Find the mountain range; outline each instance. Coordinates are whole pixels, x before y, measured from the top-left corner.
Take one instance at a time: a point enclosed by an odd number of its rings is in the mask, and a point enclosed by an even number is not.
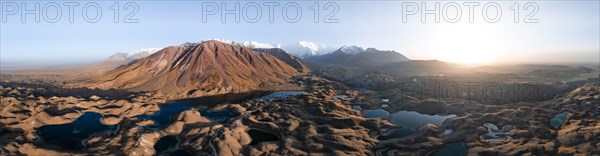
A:
[[[236,92],[242,92],[256,90],[261,87],[275,86],[285,84],[289,78],[300,73],[307,73],[311,70],[304,62],[319,65],[331,65],[344,67],[381,68],[397,68],[383,65],[410,61],[406,56],[394,51],[387,51],[370,48],[364,49],[357,46],[343,46],[332,52],[324,52],[327,46],[306,42],[298,42],[297,51],[293,52],[283,49],[281,45],[275,46],[258,42],[245,42],[239,43],[227,40],[207,40],[196,43],[185,43],[178,46],[170,46],[161,50],[151,49],[138,50],[128,53],[118,53],[106,59],[103,63],[121,62],[120,67],[102,74],[92,80],[92,86],[104,89],[122,89],[140,91],[160,91],[174,98],[188,98]]]
[[[143,48],[145,49],[140,49],[132,51],[127,53],[123,52],[118,52],[114,54],[103,60],[104,61],[133,61],[135,60],[144,58],[162,49],[163,48]]]
[[[395,51],[383,51],[372,48],[363,49],[362,47],[354,46],[342,46],[342,47],[307,41],[300,41],[288,44],[273,44],[254,41],[235,42],[235,41],[223,39],[209,39],[211,40],[229,44],[235,44],[248,47],[254,49],[268,49],[277,48],[282,49],[286,52],[300,59],[307,59],[311,57],[327,55],[336,52],[340,52],[353,55],[358,53],[357,57],[361,57],[365,55],[381,54],[381,56],[375,56],[375,59],[383,59],[383,61],[387,63],[389,59],[400,59],[398,60],[392,60],[391,62],[403,61],[408,60],[407,58]],[[161,49],[159,48],[148,48],[144,49],[141,49],[127,53],[119,52],[107,58],[103,61],[132,61],[146,57]],[[362,52],[368,52],[361,55]]]
[[[364,49],[360,47],[354,46],[344,46],[331,53],[323,55],[307,57],[305,61],[320,65],[335,65],[352,67],[353,66],[375,66],[390,63],[408,61],[409,59],[403,55],[397,52],[393,51],[386,51],[378,50],[374,48],[370,48]]]

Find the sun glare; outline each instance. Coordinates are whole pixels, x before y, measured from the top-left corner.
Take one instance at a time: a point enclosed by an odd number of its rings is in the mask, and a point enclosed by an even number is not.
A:
[[[442,29],[437,29],[438,31],[429,35],[431,45],[431,53],[433,53],[435,58],[444,61],[463,64],[481,64],[492,63],[501,57],[502,53],[506,52],[506,39],[507,39],[500,28],[494,25],[472,24],[455,24],[457,25],[448,24]]]

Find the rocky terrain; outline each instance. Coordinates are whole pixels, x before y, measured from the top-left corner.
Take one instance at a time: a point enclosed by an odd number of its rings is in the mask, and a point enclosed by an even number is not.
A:
[[[253,49],[260,52],[267,53],[285,62],[296,69],[300,72],[305,73],[310,71],[310,69],[304,64],[302,60],[301,60],[295,56],[289,54],[289,53],[282,49],[276,48],[260,48],[256,49]]]
[[[62,150],[58,147],[45,143],[36,133],[36,128],[46,125],[65,124],[75,120],[86,112],[97,112],[103,114],[102,123],[109,125],[117,124],[125,121],[134,116],[156,111],[160,108],[156,104],[165,103],[164,95],[157,93],[149,93],[134,95],[128,100],[111,100],[96,96],[92,96],[85,98],[79,98],[71,96],[67,97],[58,97],[54,96],[48,97],[42,92],[37,92],[42,88],[26,88],[22,87],[14,88],[9,88],[0,87],[2,92],[1,107],[0,128],[2,132],[2,148],[0,152],[4,155],[63,155],[67,152],[78,152]],[[113,151],[99,150],[100,153],[107,153]],[[108,136],[108,134],[95,134],[99,136]]]
[[[142,93],[133,93],[125,99],[117,100],[97,96],[83,97],[48,97],[35,88],[0,88],[2,92],[1,114],[0,155],[62,155],[91,153],[111,155],[153,155],[157,153],[154,147],[159,140],[166,136],[177,136],[180,140],[179,147],[184,151],[198,155],[291,155],[375,155],[384,153],[398,155],[426,155],[453,143],[463,142],[467,149],[468,155],[572,155],[579,154],[592,155],[600,152],[600,122],[598,118],[600,110],[600,86],[596,84],[588,84],[551,100],[539,102],[523,102],[499,105],[493,105],[470,101],[446,99],[442,100],[412,99],[416,112],[427,114],[454,114],[458,117],[446,119],[443,125],[427,124],[419,127],[416,133],[408,136],[383,140],[377,139],[391,130],[400,127],[391,123],[388,118],[363,118],[361,111],[352,109],[352,105],[362,105],[366,108],[378,107],[378,103],[370,100],[374,93],[367,91],[356,91],[336,82],[310,76],[300,76],[290,79],[290,83],[304,83],[309,94],[282,99],[267,100],[250,98],[240,103],[224,103],[207,106],[209,110],[229,110],[235,116],[223,123],[215,123],[198,111],[205,107],[193,107],[182,111],[172,117],[173,122],[163,128],[153,127],[154,121],[134,116],[157,113],[160,105],[168,105],[164,94],[156,92]],[[52,144],[46,143],[35,131],[40,127],[46,125],[63,124],[73,122],[85,112],[96,112],[102,114],[101,123],[108,125],[118,125],[118,130],[95,133],[81,143],[87,148],[81,150],[66,150]],[[479,136],[488,133],[484,123],[490,123],[498,126],[509,125],[515,127],[506,134],[512,138],[505,142],[489,142],[481,140]],[[550,122],[554,115],[567,111],[570,115],[557,129],[551,128]],[[251,130],[263,132],[275,136],[274,140],[258,142],[249,134]],[[344,94],[355,98],[351,100],[335,99],[333,95]]]
[[[467,102],[460,100],[416,100],[413,109],[425,114],[455,114],[459,117],[446,120],[443,126],[431,125],[427,128],[432,131],[427,135],[411,139],[405,138],[397,140],[391,139],[379,144],[382,146],[396,148],[399,155],[405,155],[404,152],[418,151],[426,147],[433,147],[455,142],[465,142],[469,155],[570,155],[577,154],[592,155],[600,152],[600,143],[598,139],[600,135],[600,123],[598,116],[600,106],[599,85],[588,84],[571,92],[566,96],[543,102],[523,102],[499,105],[490,105],[471,101]],[[511,125],[515,128],[507,134],[513,139],[506,142],[487,142],[480,140],[479,135],[487,133],[484,123],[492,123],[499,126]],[[554,129],[550,126],[550,122],[554,115],[565,111],[571,114],[559,129]],[[438,134],[447,129],[452,129],[453,133],[440,138]]]
[[[2,74],[0,84],[0,155],[266,155],[581,155],[597,155],[600,151],[600,85],[591,77],[598,72],[585,67],[547,66],[500,67],[499,73],[485,73],[477,70],[450,72],[462,68],[438,61],[408,60],[398,52],[346,47],[320,58],[333,64],[320,64],[313,62],[310,69],[298,58],[279,48],[259,49],[211,40],[168,47],[152,55],[115,69],[102,68],[92,72],[107,71],[101,74],[69,75],[77,72],[23,71],[24,75]],[[465,92],[466,87],[433,89],[428,84],[447,86],[454,83],[463,84],[469,82],[477,82],[493,83],[504,89],[498,91],[480,90]],[[419,121],[444,116],[440,122],[429,122],[411,127],[401,125],[398,121]],[[395,118],[394,114],[403,110],[419,117]],[[369,118],[366,111],[376,110],[385,114]],[[498,101],[490,101],[487,94],[504,96]],[[393,58],[383,63],[373,63],[373,60]],[[294,92],[293,96],[285,96],[286,91]],[[411,89],[406,87],[406,83],[416,85]],[[462,95],[461,98],[446,95]],[[35,72],[42,75],[27,75]]]
[[[181,112],[173,118],[174,122],[163,129],[150,128],[154,121],[134,117],[143,114],[150,114],[159,110],[158,105],[166,102],[163,93],[146,93],[132,94],[127,100],[110,100],[95,96],[87,98],[65,97],[51,97],[47,98],[30,88],[0,88],[2,92],[2,114],[1,118],[3,147],[0,151],[1,155],[35,155],[44,154],[61,155],[71,153],[89,153],[118,155],[122,154],[141,155],[151,155],[156,154],[153,147],[159,138],[169,135],[176,135],[182,137],[181,149],[202,155],[214,154],[221,155],[261,155],[267,153],[283,155],[330,154],[373,155],[373,150],[379,141],[374,137],[395,126],[383,119],[366,119],[361,117],[361,112],[348,108],[347,101],[333,100],[331,96],[348,88],[333,82],[310,77],[300,77],[295,81],[311,84],[308,90],[310,94],[289,99],[274,100],[252,99],[242,103],[216,105],[212,110],[229,109],[236,117],[223,124],[212,123],[194,108]],[[85,112],[96,112],[104,115],[101,119],[103,124],[119,126],[118,131],[96,133],[83,141],[87,148],[80,151],[65,150],[51,144],[44,143],[43,139],[36,135],[36,129],[44,125],[64,124],[74,121]],[[251,137],[245,132],[251,129],[259,130],[276,135],[279,139],[273,142],[267,142],[251,145]]]

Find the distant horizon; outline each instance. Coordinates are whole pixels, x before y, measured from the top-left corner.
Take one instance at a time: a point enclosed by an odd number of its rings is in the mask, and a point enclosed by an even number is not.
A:
[[[282,10],[276,10],[272,23],[268,20],[266,7],[262,11],[262,20],[255,22],[249,21],[247,15],[222,15],[202,9],[206,7],[232,6],[236,3],[245,6],[252,4],[263,5],[252,1],[200,2],[187,1],[179,3],[164,1],[151,1],[131,2],[140,10],[129,19],[124,19],[128,12],[124,9],[115,23],[110,8],[113,3],[108,1],[90,2],[79,2],[81,7],[85,4],[98,4],[104,12],[98,22],[92,23],[88,19],[77,16],[70,22],[65,8],[59,21],[53,23],[51,18],[44,16],[36,23],[33,15],[27,15],[22,20],[18,12],[5,14],[0,23],[0,63],[7,64],[23,62],[56,63],[69,64],[101,60],[117,52],[127,52],[143,48],[156,48],[215,38],[220,38],[238,41],[254,41],[273,44],[286,44],[302,41],[307,41],[337,46],[350,45],[397,51],[411,59],[426,60],[436,60],[464,64],[487,64],[516,62],[531,63],[541,62],[574,63],[586,62],[593,63],[600,62],[600,1],[542,1],[529,3],[519,2],[520,7],[537,8],[536,11],[521,9],[517,17],[511,9],[512,2],[498,1],[480,1],[473,22],[469,22],[469,15],[464,4],[450,1],[439,1],[441,7],[454,4],[462,6],[462,19],[455,23],[448,22],[453,10],[446,10],[449,14],[441,17],[439,22],[435,22],[436,16],[427,14],[420,18],[418,13],[409,11],[411,6],[433,6],[435,2],[357,1],[338,1],[329,3],[317,1],[321,9],[317,20],[313,18],[312,2],[302,1],[296,2],[292,1],[276,2],[280,8],[289,4],[297,4],[303,10],[300,21],[291,21],[281,16]],[[502,11],[498,22],[492,22],[479,16],[482,7],[488,4],[498,4]],[[34,1],[19,2],[3,1],[3,6],[22,5],[33,6]],[[46,1],[39,1],[43,7],[52,2]],[[119,6],[131,5],[122,1]],[[235,21],[233,17],[241,17],[240,21]]]
[[[462,63],[433,58],[413,58],[401,52],[393,50],[383,49],[379,49],[376,47],[363,47],[359,45],[342,45],[332,49],[338,49],[344,46],[357,46],[365,49],[372,48],[383,51],[394,51],[406,56],[411,60],[435,60],[450,63],[475,67],[493,65],[491,66],[504,65],[528,65],[526,64],[542,65],[596,65],[600,66],[600,52],[593,51],[585,52],[568,52],[538,53],[530,54],[530,57],[535,57],[535,55],[544,55],[544,57],[548,57],[548,55],[564,55],[568,55],[574,53],[578,53],[577,57],[581,57],[578,59],[572,59],[564,61],[550,60],[536,61],[526,60],[522,57],[517,59],[513,59],[513,61],[494,62],[486,63]],[[25,68],[32,67],[42,66],[67,67],[77,65],[91,65],[99,63],[106,60],[109,57],[119,53],[123,53],[127,54],[141,49],[149,49],[149,47],[145,48],[140,48],[127,51],[123,50],[108,54],[106,57],[64,62],[59,60],[49,60],[48,62],[32,61],[0,61],[2,68],[27,67]],[[158,48],[161,49],[171,46],[178,46],[184,43],[199,43],[201,42],[216,39],[205,39],[197,41],[190,41]],[[237,41],[225,39],[219,39],[221,40],[232,41],[240,44],[247,41]],[[587,59],[592,60],[596,61],[572,61],[574,60]],[[274,47],[278,48],[288,51],[282,47]],[[275,46],[277,44],[271,43],[267,43]],[[254,42],[264,43],[265,42],[255,41]],[[280,45],[282,43],[276,43]]]

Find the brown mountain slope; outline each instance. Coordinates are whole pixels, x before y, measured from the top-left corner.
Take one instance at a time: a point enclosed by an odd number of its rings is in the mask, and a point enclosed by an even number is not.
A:
[[[188,44],[168,47],[150,56],[140,60],[130,65],[113,70],[102,75],[96,78],[95,86],[103,89],[114,88],[144,91],[158,90],[173,97],[183,98],[184,97],[194,97],[232,92],[243,92],[250,91],[262,86],[267,86],[270,84],[285,83],[287,79],[298,72],[295,68],[284,62],[269,54],[256,51],[244,46],[228,44],[216,41],[205,41],[200,43]]]
[[[279,48],[258,48],[253,50],[270,54],[283,61],[290,65],[296,69],[300,72],[309,72],[310,70],[300,59],[290,54],[284,50]]]

